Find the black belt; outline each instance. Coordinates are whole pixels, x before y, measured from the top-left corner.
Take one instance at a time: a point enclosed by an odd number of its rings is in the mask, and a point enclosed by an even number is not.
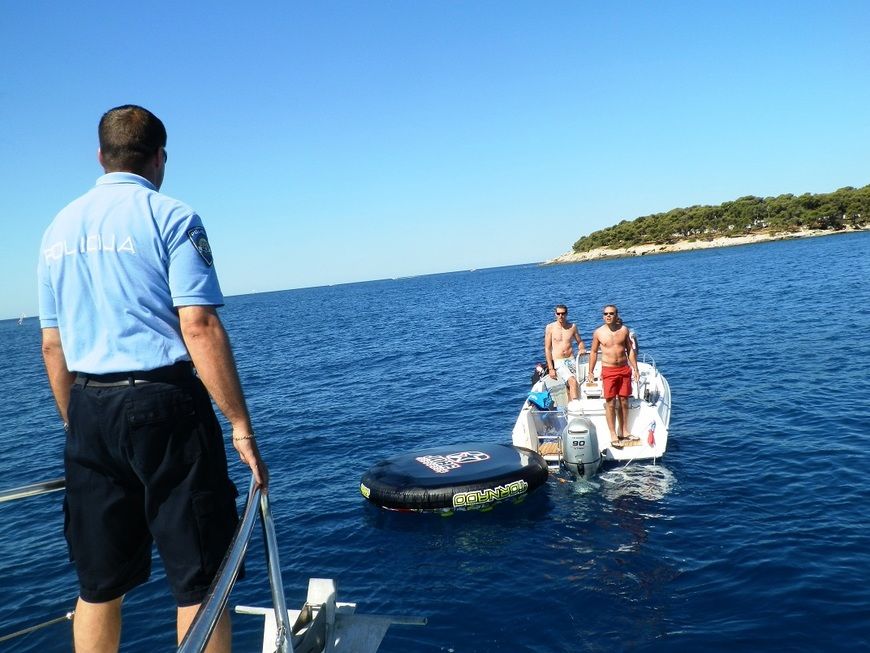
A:
[[[174,383],[190,378],[193,374],[193,368],[190,361],[180,361],[175,364],[150,370],[99,374],[76,373],[75,384],[86,387],[119,387],[152,382]]]

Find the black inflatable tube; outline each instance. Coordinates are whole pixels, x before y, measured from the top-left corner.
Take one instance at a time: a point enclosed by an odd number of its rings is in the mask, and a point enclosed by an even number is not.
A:
[[[363,475],[360,486],[361,493],[370,501],[383,508],[402,511],[438,511],[480,509],[496,502],[523,496],[544,484],[548,476],[547,464],[539,454],[530,450],[505,444],[481,443],[467,443],[430,449],[404,454],[378,462]]]

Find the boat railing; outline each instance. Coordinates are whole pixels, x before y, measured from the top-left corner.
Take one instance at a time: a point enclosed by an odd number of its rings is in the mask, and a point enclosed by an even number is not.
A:
[[[646,352],[643,352],[637,362],[644,363],[650,365],[655,373],[657,373],[657,365],[654,357]]]
[[[65,486],[64,477],[50,480],[10,489],[0,492],[0,504],[20,499],[39,496],[45,494],[62,490]],[[0,636],[1,643],[27,635],[52,625],[73,619],[74,611],[70,611],[61,616],[9,633]]]
[[[0,491],[0,503],[36,496],[56,491],[63,490],[65,486],[65,479],[62,477],[54,479],[3,491]]]
[[[188,631],[178,648],[176,653],[201,653],[205,648],[221,616],[226,609],[230,593],[236,581],[252,535],[258,510],[262,520],[267,565],[277,628],[275,647],[276,653],[293,653],[293,648],[280,568],[276,535],[268,495],[256,486],[252,477],[245,510],[232,541],[217,574]]]
[[[258,511],[261,517],[269,578],[277,627],[275,646],[275,653],[294,653],[280,569],[276,534],[268,494],[256,486],[252,477],[245,510],[217,574],[186,635],[177,649],[178,653],[201,653],[206,647],[218,621],[226,608],[230,593],[236,581],[252,536]],[[63,477],[0,492],[0,503],[44,494],[64,489],[65,483]],[[56,623],[74,618],[74,611],[65,615],[0,637],[0,642],[28,634]]]

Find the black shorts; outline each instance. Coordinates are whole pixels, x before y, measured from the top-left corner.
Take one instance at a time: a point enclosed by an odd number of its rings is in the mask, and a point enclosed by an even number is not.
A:
[[[152,382],[116,387],[97,387],[77,382],[72,387],[68,412],[70,425],[65,451],[66,492],[64,533],[78,574],[81,599],[96,603],[114,600],[150,577],[152,542],[156,542],[172,592],[179,607],[201,603],[231,541],[238,519],[235,499],[238,493],[228,476],[223,437],[209,397],[202,383],[193,374],[167,382]]]

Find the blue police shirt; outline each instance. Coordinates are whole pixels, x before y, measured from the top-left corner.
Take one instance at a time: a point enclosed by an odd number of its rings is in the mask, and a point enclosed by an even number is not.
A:
[[[68,370],[93,374],[147,370],[189,359],[175,307],[192,305],[223,306],[223,300],[206,234],[199,216],[185,204],[159,193],[149,181],[133,173],[113,172],[99,178],[94,188],[62,209],[43,235],[38,270],[40,323],[43,328],[58,327]]]

